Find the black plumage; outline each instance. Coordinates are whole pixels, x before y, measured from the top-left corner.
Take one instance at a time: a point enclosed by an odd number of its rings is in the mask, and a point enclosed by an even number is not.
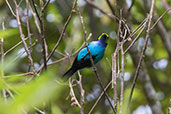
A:
[[[78,56],[76,57],[71,67],[63,76],[63,78],[64,76],[68,76],[68,78],[71,76],[78,70],[82,69],[82,68],[85,68],[85,67],[91,67],[92,65],[91,65],[91,62],[90,59],[84,59],[87,56],[84,57],[78,62],[77,58]],[[97,55],[96,56],[92,56],[93,60],[96,58]],[[88,55],[87,55],[88,56]]]

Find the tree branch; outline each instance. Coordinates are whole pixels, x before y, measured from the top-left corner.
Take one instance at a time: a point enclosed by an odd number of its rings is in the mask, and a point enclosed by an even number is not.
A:
[[[18,5],[16,0],[13,0],[16,8],[16,16],[17,22],[19,29],[21,39],[24,46],[24,48],[28,56],[28,58],[32,66],[34,64],[31,54],[31,52],[29,50],[25,41],[25,37],[23,33],[20,19],[19,12],[19,5]]]
[[[144,56],[145,51],[147,47],[147,43],[148,41],[151,28],[151,22],[153,14],[154,4],[154,0],[152,0],[150,12],[148,20],[148,27],[146,33],[145,42],[141,53],[137,68],[135,74],[132,86],[131,89],[132,87],[129,99],[129,105],[130,105],[133,93],[134,89],[138,76],[140,69]]]

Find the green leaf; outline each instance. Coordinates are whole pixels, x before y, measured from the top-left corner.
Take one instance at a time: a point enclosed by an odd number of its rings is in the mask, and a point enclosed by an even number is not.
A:
[[[53,71],[48,71],[50,72],[44,73],[44,74],[34,78],[31,82],[25,85],[19,87],[18,90],[19,95],[15,95],[15,100],[11,99],[8,100],[7,105],[6,103],[4,108],[4,104],[1,103],[0,106],[0,112],[1,114],[5,112],[6,114],[11,114],[14,112],[18,114],[22,114],[24,109],[27,113],[27,111],[34,110],[34,107],[38,107],[40,106],[55,96],[55,97],[59,97],[59,95],[61,95],[56,93],[62,90],[61,89],[62,87],[54,81],[54,75]],[[3,109],[1,107],[3,104]],[[4,112],[1,112],[2,109]]]
[[[19,32],[19,30],[17,29],[8,29],[4,30],[0,30],[0,38],[5,38],[17,35]]]

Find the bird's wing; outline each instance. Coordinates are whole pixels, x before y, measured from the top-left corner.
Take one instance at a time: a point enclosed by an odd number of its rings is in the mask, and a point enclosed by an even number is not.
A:
[[[91,67],[92,66],[91,63],[88,53],[86,56],[81,59],[80,61],[77,60],[77,56],[75,60],[74,59],[73,68],[77,69],[81,69],[87,67]],[[92,55],[93,61],[94,61],[97,56],[97,55],[93,56]],[[85,58],[87,55],[88,56],[89,57]]]
[[[84,61],[88,59],[89,60],[90,59],[88,51],[84,56],[81,57],[81,60],[85,60]],[[94,61],[98,55],[92,55],[91,53],[91,55],[93,59]]]

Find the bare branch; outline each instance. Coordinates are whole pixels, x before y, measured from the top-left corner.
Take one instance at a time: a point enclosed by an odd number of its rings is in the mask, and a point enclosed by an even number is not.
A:
[[[3,69],[5,56],[4,51],[4,38],[1,38],[1,76],[3,79],[4,75],[4,67]],[[7,99],[6,90],[4,89],[2,89],[2,93],[4,98],[5,105],[7,103]],[[2,25],[2,29],[5,30],[4,20],[3,19]]]
[[[16,99],[15,98],[12,92],[8,89],[6,91],[8,92],[12,99]]]
[[[2,89],[2,93],[4,98],[5,105],[7,102],[7,97],[6,90],[4,89]]]
[[[32,55],[32,46],[31,35],[29,21],[29,15],[28,17],[29,11],[29,3],[30,5],[29,0],[26,0],[26,9],[27,7],[26,19],[27,29],[29,41],[30,48],[29,51],[31,57]],[[35,70],[34,62],[32,62],[31,64],[30,62],[29,70],[29,72],[32,65],[34,72]]]
[[[82,76],[78,70],[79,80],[80,81],[77,81],[80,91],[81,95],[80,100],[81,106],[80,110],[80,114],[84,114],[84,102],[85,104],[84,98],[85,90],[83,89],[82,82]]]
[[[117,85],[116,81],[117,77],[117,71],[116,73],[117,69],[117,55],[118,51],[117,53],[118,49],[117,47],[115,51],[112,55],[112,85],[114,96],[113,94],[114,103],[114,107],[117,112]]]
[[[39,34],[41,34],[41,30],[39,25],[38,18],[36,15],[36,13],[35,13],[29,3],[29,8],[30,8],[33,15],[35,24],[38,30]]]
[[[144,59],[144,54],[147,47],[147,43],[148,41],[151,28],[151,22],[153,14],[154,4],[154,0],[152,0],[151,7],[149,15],[148,23],[148,27],[146,33],[145,42],[141,53],[139,61],[135,74],[133,82],[131,91],[129,99],[129,105],[130,105],[133,93],[137,78],[138,78],[139,71],[142,63],[143,57]]]
[[[134,39],[125,51],[124,54],[126,54],[129,50],[135,43],[138,39],[141,34],[142,34],[145,29],[146,25],[146,23],[144,23],[143,27],[139,33]]]
[[[34,74],[33,72],[25,72],[27,73],[23,73],[14,75],[8,75],[3,77],[3,79],[10,78],[19,77],[31,75],[35,75]]]
[[[16,7],[16,16],[17,22],[19,29],[21,39],[24,46],[24,48],[28,56],[29,62],[30,60],[31,65],[34,65],[33,58],[32,60],[31,52],[30,52],[24,39],[25,39],[25,37],[22,30],[20,18],[19,13],[19,6],[16,1],[17,0],[13,0]]]
[[[5,0],[7,5],[8,5],[9,8],[13,16],[16,17],[16,15],[13,10],[11,6],[8,1],[9,0]]]
[[[44,5],[42,8],[42,14],[44,12],[50,1],[51,0],[48,0]]]
[[[44,12],[45,8],[43,8],[45,7],[41,8],[41,12],[40,16],[39,14],[36,7],[34,0],[32,0],[33,5],[37,16],[40,23],[40,36],[42,48],[42,50],[41,50],[43,55],[44,67],[43,67],[46,71],[47,67],[47,54],[48,56],[47,50],[47,46],[45,37],[44,32],[45,32],[44,28],[44,24],[43,20]],[[49,0],[46,5],[47,6],[49,2]]]
[[[106,0],[107,3],[109,7],[112,12],[113,15],[115,15],[115,12],[110,2],[110,0]]]
[[[76,97],[72,86],[73,80],[72,81],[70,77],[69,82],[70,91],[71,101],[72,102],[71,106],[79,106],[77,107],[81,108],[81,106],[78,101]]]
[[[103,93],[101,93],[96,101],[90,110],[88,114],[91,114],[94,109],[104,94],[104,91],[101,92]],[[112,81],[110,81],[107,85],[104,90],[106,91],[112,83]]]
[[[24,51],[19,53],[18,56],[17,56],[11,61],[13,62],[21,56],[27,51],[25,49]],[[33,46],[37,43],[35,42],[31,45]],[[28,47],[28,49],[29,49],[29,48]]]
[[[120,92],[121,90],[120,99],[120,113],[122,113],[122,108],[124,96],[124,80],[125,68],[124,70],[125,65],[124,60],[125,62],[125,56],[123,46],[124,43],[122,43],[121,46],[121,53],[122,57],[121,62],[121,73],[122,71],[121,80],[121,88]],[[124,38],[123,37],[123,39],[124,39]]]
[[[131,6],[129,7],[128,12],[130,12],[135,2],[135,0],[132,0]]]
[[[4,68],[3,70],[4,62],[5,55],[4,52],[4,38],[1,38],[1,75],[3,78],[4,74]],[[2,26],[3,32],[5,29],[4,20],[3,19]],[[5,91],[5,90],[4,89],[4,91]]]
[[[9,49],[3,54],[6,55],[11,51],[24,42],[21,41],[19,42],[15,45]],[[29,39],[27,38],[23,39],[25,40]]]
[[[156,25],[161,19],[161,17],[162,19],[164,15],[171,10],[171,8],[168,8],[157,20],[153,25],[151,28],[152,30]]]
[[[116,21],[119,21],[119,18],[116,16],[108,13],[96,5],[91,1],[89,0],[85,0],[88,4],[97,9],[104,14]]]

